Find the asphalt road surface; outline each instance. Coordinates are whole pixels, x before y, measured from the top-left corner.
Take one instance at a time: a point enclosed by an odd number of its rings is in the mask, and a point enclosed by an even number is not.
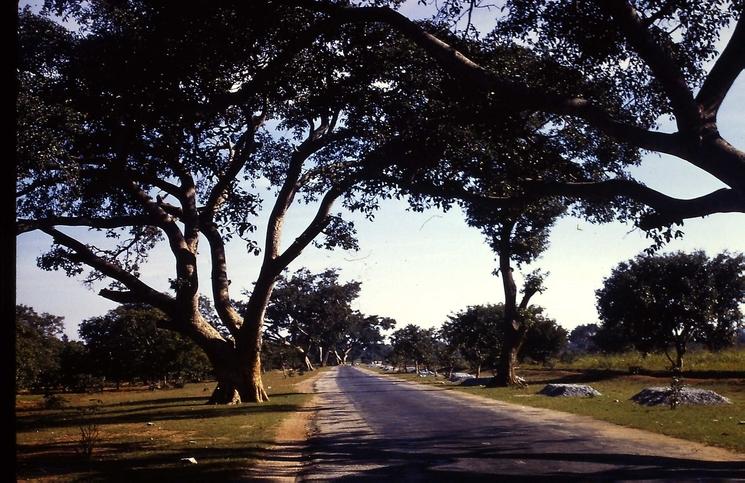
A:
[[[313,433],[307,449],[305,468],[299,477],[300,481],[440,481],[457,482],[480,481],[535,481],[661,480],[674,481],[730,481],[745,479],[745,459],[733,454],[695,444],[556,412],[512,406],[457,394],[450,390],[400,381],[353,367],[340,367],[322,375],[314,385],[319,398]]]

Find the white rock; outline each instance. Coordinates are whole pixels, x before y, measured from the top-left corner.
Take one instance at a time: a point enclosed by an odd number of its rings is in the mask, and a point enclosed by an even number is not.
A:
[[[681,388],[680,397],[680,404],[693,405],[715,405],[732,404],[729,399],[720,395],[714,391],[686,386]],[[670,405],[671,387],[647,387],[630,399],[639,404],[648,406],[659,405]]]
[[[197,464],[197,460],[195,458],[191,457],[186,458],[185,456],[185,458],[181,458],[181,459],[182,462],[186,462],[192,464]]]
[[[599,396],[602,394],[589,385],[575,384],[547,384],[539,393],[547,396],[556,397],[594,397]]]

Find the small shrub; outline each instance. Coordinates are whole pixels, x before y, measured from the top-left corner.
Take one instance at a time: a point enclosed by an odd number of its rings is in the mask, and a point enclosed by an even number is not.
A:
[[[44,409],[61,409],[69,405],[69,400],[58,394],[48,393],[43,396],[43,405]]]
[[[680,405],[682,396],[683,385],[683,381],[677,372],[673,374],[671,381],[671,390],[669,400],[669,404],[671,409],[676,409]]]
[[[98,412],[99,408],[98,406],[93,406],[91,407],[85,408],[80,411],[81,417],[84,419],[79,426],[80,436],[76,450],[77,453],[87,459],[91,458],[95,448],[100,440],[100,433],[98,423],[92,417]]]

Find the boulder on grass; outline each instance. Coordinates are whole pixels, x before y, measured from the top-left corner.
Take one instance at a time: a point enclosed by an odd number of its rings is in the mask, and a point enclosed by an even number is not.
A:
[[[453,372],[449,379],[452,382],[462,382],[462,381],[475,378],[475,376],[467,373],[461,372]]]
[[[602,394],[589,385],[575,384],[547,384],[538,394],[554,397],[594,397],[599,396]]]
[[[679,399],[679,404],[694,405],[717,405],[732,404],[729,399],[715,392],[710,390],[688,387],[681,388]],[[639,404],[648,406],[661,405],[670,405],[670,398],[672,391],[670,387],[647,387],[630,399]]]

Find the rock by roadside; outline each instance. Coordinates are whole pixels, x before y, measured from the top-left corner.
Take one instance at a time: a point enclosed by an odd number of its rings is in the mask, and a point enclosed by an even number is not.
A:
[[[715,392],[710,390],[688,387],[683,387],[679,396],[680,404],[693,405],[715,405],[732,404],[729,399]],[[638,404],[649,406],[670,404],[671,387],[648,387],[630,398]]]
[[[588,385],[576,384],[547,384],[539,393],[547,396],[556,397],[592,397],[601,396],[601,393]]]

